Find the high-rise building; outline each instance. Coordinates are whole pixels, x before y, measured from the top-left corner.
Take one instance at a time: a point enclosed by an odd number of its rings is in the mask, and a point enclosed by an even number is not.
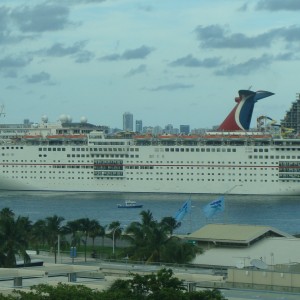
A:
[[[132,114],[129,112],[125,112],[123,115],[123,130],[126,131],[133,131],[133,114]]]
[[[135,128],[136,132],[141,133],[143,131],[143,127],[142,120],[136,120],[135,124]]]
[[[171,124],[169,124],[165,126],[165,133],[169,134],[173,134],[173,125]]]
[[[188,135],[190,132],[190,126],[188,125],[180,125],[180,133],[182,133]]]
[[[285,116],[283,120],[281,120],[281,127],[283,132],[286,130],[293,130],[293,133],[299,133],[300,131],[300,94],[296,94],[296,101],[292,103],[292,105],[289,111],[287,111]]]

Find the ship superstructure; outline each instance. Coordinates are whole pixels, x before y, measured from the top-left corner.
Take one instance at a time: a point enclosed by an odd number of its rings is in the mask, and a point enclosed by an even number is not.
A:
[[[239,92],[236,106],[217,131],[213,131],[200,135],[139,135],[132,133],[126,133],[110,136],[98,127],[86,126],[82,123],[70,124],[43,125],[52,130],[35,130],[2,139],[0,169],[0,189],[5,190],[77,191],[111,192],[208,193],[223,193],[227,191],[233,194],[300,195],[300,139],[294,137],[284,138],[265,132],[244,130],[249,128],[255,101],[273,94],[265,91],[253,92],[244,90]]]

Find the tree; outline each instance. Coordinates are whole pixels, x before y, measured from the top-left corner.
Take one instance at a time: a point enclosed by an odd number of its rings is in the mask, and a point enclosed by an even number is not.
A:
[[[172,235],[175,229],[179,228],[181,225],[181,223],[176,221],[176,219],[172,217],[165,217],[160,221],[162,222],[160,222],[162,226],[166,226],[166,228],[169,232]]]
[[[87,240],[88,236],[92,233],[96,225],[99,224],[96,220],[91,220],[88,218],[83,218],[78,220],[77,220],[79,224],[79,229],[82,233],[84,237],[83,243],[84,243],[85,261],[86,263],[87,251]]]
[[[74,220],[72,221],[68,221],[66,225],[62,228],[62,231],[66,234],[71,234],[71,246],[74,247],[79,247],[81,243],[82,233],[80,230],[80,225],[79,220]]]
[[[32,241],[36,246],[37,251],[38,249],[38,245],[40,245],[44,246],[47,240],[47,235],[46,220],[42,219],[40,219],[33,224],[32,229]]]
[[[16,219],[13,212],[7,208],[3,208],[0,213],[0,267],[12,268],[16,266],[16,255],[20,255],[23,259],[25,264],[26,263],[30,262],[30,258],[26,251],[28,247],[30,237],[31,227],[31,223],[28,217],[24,217],[18,216]]]
[[[62,223],[64,220],[64,218],[56,215],[53,215],[55,216],[45,218],[47,219],[46,220],[47,240],[49,246],[53,248],[54,252],[55,260],[55,264],[57,261],[57,250],[58,236],[62,235],[63,231]]]
[[[98,237],[104,237],[105,235],[105,227],[101,226],[97,220],[92,220],[91,223],[91,231],[89,233],[89,237],[93,238],[92,239],[92,240],[93,250],[95,246],[95,238]]]
[[[0,294],[0,300],[13,300],[17,299],[28,300],[49,300],[53,299],[58,300],[74,299],[79,300],[155,300],[168,300],[172,299],[181,300],[226,300],[222,294],[216,289],[210,290],[187,292],[183,285],[183,281],[175,277],[171,269],[162,269],[155,273],[146,275],[132,274],[132,278],[128,280],[117,279],[107,290],[100,291],[94,290],[82,285],[72,285],[60,283],[56,286],[44,284],[40,284],[36,286],[31,287],[30,291],[26,291],[18,290],[14,291],[12,295],[5,296]]]
[[[142,211],[140,214],[142,218],[142,222],[132,222],[127,228],[125,238],[130,242],[131,246],[128,250],[128,254],[130,254],[130,258],[136,260],[142,260],[149,262],[187,262],[194,258],[198,250],[196,246],[184,243],[178,238],[170,234],[176,226],[179,226],[173,218],[165,218],[160,222],[155,221],[152,214],[149,210],[147,211]],[[174,252],[178,252],[176,256],[173,255]],[[175,260],[176,258],[180,258],[180,261]]]

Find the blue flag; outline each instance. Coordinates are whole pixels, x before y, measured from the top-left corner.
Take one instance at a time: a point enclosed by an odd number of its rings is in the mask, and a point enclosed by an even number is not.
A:
[[[213,201],[206,205],[203,209],[205,216],[208,218],[212,217],[214,215],[219,212],[223,212],[225,208],[224,196],[221,196],[221,197]]]
[[[191,201],[190,199],[186,201],[182,206],[176,213],[174,217],[177,222],[179,222],[183,219],[186,214],[187,213],[191,211]]]

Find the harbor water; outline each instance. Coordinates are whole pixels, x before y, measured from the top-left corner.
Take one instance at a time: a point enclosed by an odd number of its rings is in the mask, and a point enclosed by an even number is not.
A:
[[[288,233],[292,234],[296,234],[300,233],[300,197],[295,196],[225,195],[225,210],[208,219],[204,216],[203,207],[220,196],[216,195],[208,195],[160,194],[114,193],[72,193],[50,192],[10,192],[2,191],[0,194],[0,209],[7,207],[11,209],[17,216],[28,216],[32,222],[55,215],[61,216],[67,221],[83,218],[95,219],[99,221],[102,226],[108,225],[114,221],[119,221],[124,227],[134,221],[141,221],[140,212],[143,210],[150,210],[155,220],[160,221],[162,217],[174,216],[187,199],[191,199],[192,205],[191,212],[185,215],[181,223],[181,227],[175,233],[184,234],[195,231],[209,223],[218,223],[264,225],[271,226]],[[141,208],[118,208],[117,204],[122,204],[127,200],[133,200],[144,206]]]

